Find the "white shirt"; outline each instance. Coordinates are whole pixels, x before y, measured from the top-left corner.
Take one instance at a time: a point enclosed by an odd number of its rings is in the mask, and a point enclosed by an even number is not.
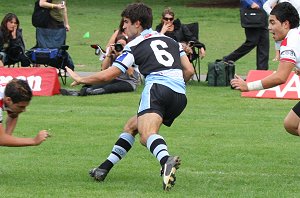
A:
[[[298,28],[294,28],[289,31],[285,38],[281,43],[280,50],[280,61],[285,61],[293,63],[299,70],[300,68],[300,29]]]

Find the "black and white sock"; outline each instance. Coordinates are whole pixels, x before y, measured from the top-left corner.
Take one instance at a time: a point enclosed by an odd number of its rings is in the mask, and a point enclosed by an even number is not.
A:
[[[147,147],[150,152],[157,158],[161,165],[162,166],[165,164],[169,156],[169,155],[166,143],[162,136],[161,136],[157,134],[152,134],[147,140]]]
[[[108,157],[105,162],[104,162],[98,167],[101,169],[105,169],[109,171],[115,164],[123,158],[124,158],[127,153],[132,147],[134,143],[135,139],[131,134],[124,132],[119,136],[119,138],[115,144],[110,155]]]

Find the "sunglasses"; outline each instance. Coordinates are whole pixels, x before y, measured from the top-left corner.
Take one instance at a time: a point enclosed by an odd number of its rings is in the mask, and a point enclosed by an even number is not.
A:
[[[164,17],[162,18],[166,21],[173,21],[174,19],[175,18],[170,18]]]

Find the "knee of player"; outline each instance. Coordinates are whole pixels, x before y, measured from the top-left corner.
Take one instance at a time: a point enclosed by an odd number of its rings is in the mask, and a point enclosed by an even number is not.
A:
[[[140,142],[143,146],[147,146],[146,141],[146,140],[141,137],[140,138]]]
[[[298,125],[295,125],[295,123],[291,122],[292,121],[287,118],[285,118],[283,124],[286,131],[287,132],[293,135],[299,136],[299,130]]]
[[[136,136],[138,132],[137,127],[136,125],[128,124],[126,124],[123,129],[123,131],[124,131],[130,134],[135,137],[135,134]]]

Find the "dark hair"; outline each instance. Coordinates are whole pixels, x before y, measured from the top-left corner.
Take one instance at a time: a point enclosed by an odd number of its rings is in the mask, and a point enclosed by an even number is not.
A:
[[[126,41],[127,44],[128,42],[128,40],[126,36],[122,34],[118,34],[115,40],[115,43],[120,40],[122,40]]]
[[[270,13],[270,15],[275,15],[278,20],[282,23],[286,21],[288,21],[290,25],[290,29],[291,29],[295,28],[299,26],[299,14],[293,5],[287,2],[282,2],[284,3],[280,3],[275,6]]]
[[[24,102],[28,102],[30,101],[32,97],[32,93],[31,89],[28,84],[27,81],[19,79],[14,78],[6,85],[5,89],[4,94],[6,97],[10,97],[13,103]]]
[[[132,3],[134,4],[129,4],[121,14],[122,17],[125,17],[130,19],[131,23],[136,23],[134,22],[140,21],[141,25],[143,28],[144,29],[148,29],[152,27],[153,17],[152,13],[152,9],[146,5],[142,3]]]
[[[123,26],[124,24],[124,22],[122,18],[119,25],[119,33],[122,32],[124,32]]]
[[[19,29],[20,22],[19,21],[18,17],[13,13],[7,13],[4,17],[1,23],[0,31],[3,33],[3,42],[8,42],[11,36],[11,34],[7,28],[7,23],[8,21],[12,21],[14,18],[16,21],[16,22],[18,25],[17,29]]]
[[[172,7],[168,7],[165,9],[164,10],[162,13],[162,18],[165,17],[166,14],[168,14],[172,16],[173,17],[175,17],[175,13],[174,12],[171,8]]]

